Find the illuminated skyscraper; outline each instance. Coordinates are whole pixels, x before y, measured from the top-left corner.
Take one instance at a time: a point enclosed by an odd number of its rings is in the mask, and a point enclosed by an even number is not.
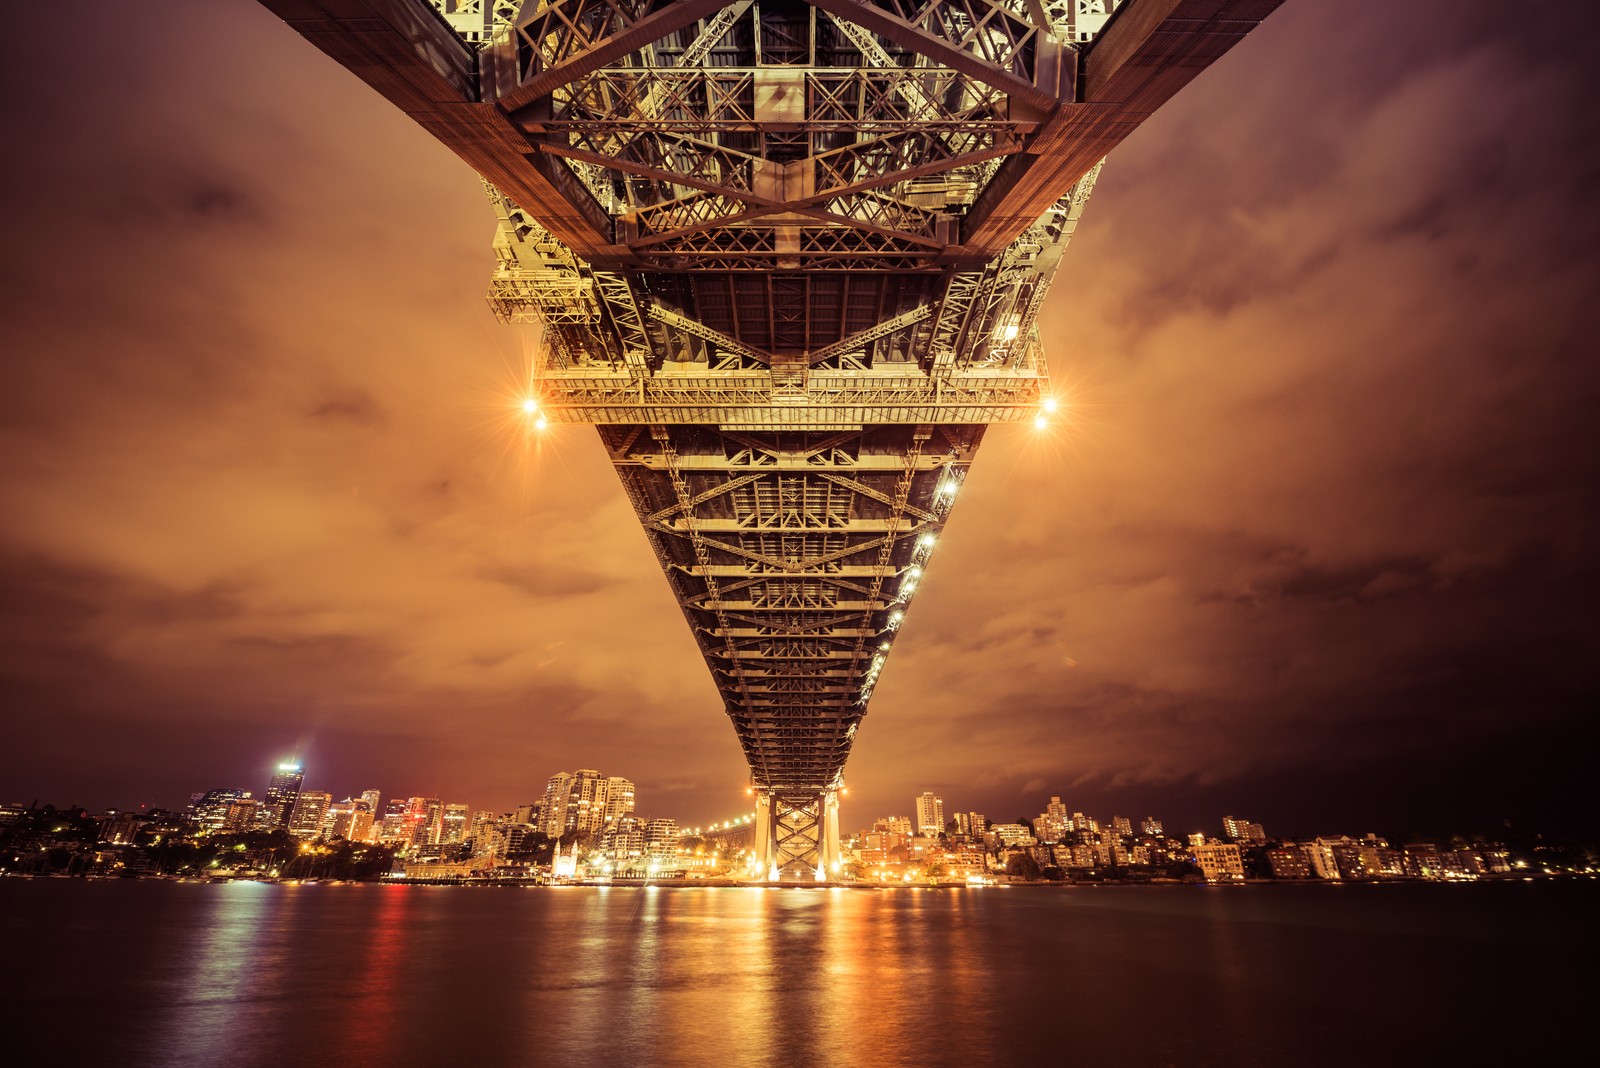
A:
[[[1164,831],[1162,822],[1153,816],[1148,816],[1143,820],[1142,829],[1144,834],[1158,837],[1163,835]]]
[[[304,777],[303,767],[296,761],[280,763],[270,781],[264,796],[260,812],[261,826],[269,830],[287,826],[291,812],[300,793]]]
[[[571,829],[568,820],[571,797],[575,776],[566,772],[558,772],[549,779],[541,807],[542,819],[541,829],[551,838],[559,837]]]
[[[930,792],[924,792],[915,800],[916,821],[918,833],[927,836],[938,836],[945,831],[944,806],[943,799]]]
[[[212,789],[191,799],[189,815],[202,829],[202,833],[217,833],[226,829],[230,811],[237,802],[251,798],[251,791],[235,789]]]
[[[394,798],[386,806],[382,815],[377,836],[379,841],[387,843],[399,843],[408,840],[409,830],[406,819],[407,809],[407,802]]]
[[[542,806],[541,829],[553,838],[570,832],[599,833],[609,822],[632,812],[635,804],[635,789],[632,781],[619,777],[604,777],[595,769],[581,769],[574,773],[561,772],[549,778]]]
[[[635,787],[633,782],[621,777],[610,777],[605,782],[605,796],[604,809],[601,820],[602,825],[632,813],[635,805]]]
[[[300,791],[288,817],[288,831],[297,838],[314,839],[322,836],[324,819],[332,802],[331,794],[320,791]]]
[[[443,828],[442,821],[443,805],[437,798],[411,797],[407,802],[405,817],[406,834],[405,841],[412,846],[435,845],[440,842]]]
[[[468,837],[469,820],[469,806],[465,804],[445,804],[442,814],[442,832],[439,840],[444,843],[461,843]]]

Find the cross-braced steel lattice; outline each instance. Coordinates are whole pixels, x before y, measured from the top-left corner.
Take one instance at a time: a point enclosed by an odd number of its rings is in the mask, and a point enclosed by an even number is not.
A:
[[[541,326],[537,405],[542,419],[595,423],[708,663],[750,765],[758,802],[756,871],[824,877],[839,861],[837,802],[845,760],[906,610],[988,423],[1037,418],[1054,409],[1035,318],[1107,151],[1278,5],[1273,0],[507,0],[261,0],[414,118],[482,174],[499,219],[489,303],[500,320]]]

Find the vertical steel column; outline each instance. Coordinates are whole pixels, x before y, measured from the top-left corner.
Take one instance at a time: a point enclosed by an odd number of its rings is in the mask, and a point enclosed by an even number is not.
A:
[[[751,865],[755,876],[760,879],[776,881],[775,864],[776,845],[771,796],[767,791],[758,789],[755,794],[756,800],[755,828],[753,839],[754,858]]]

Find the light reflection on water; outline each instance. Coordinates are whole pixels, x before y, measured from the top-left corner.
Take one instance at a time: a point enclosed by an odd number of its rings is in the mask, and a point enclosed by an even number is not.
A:
[[[1361,1039],[1366,1064],[1495,1048],[1496,1035],[1450,1022],[1517,1019],[1516,1050],[1543,1035],[1559,1047],[1564,1021],[1580,1019],[1594,984],[1579,979],[1597,947],[1589,916],[1600,886],[1154,888],[953,890],[567,888],[542,890],[382,886],[215,885],[0,882],[0,930],[9,948],[3,1003],[59,1030],[91,1003],[99,1026],[68,1033],[61,1063],[135,1065],[730,1064],[737,1065],[966,1064],[1031,1060],[1052,1064],[1340,1063]],[[1340,1042],[1308,1041],[1337,1017]]]

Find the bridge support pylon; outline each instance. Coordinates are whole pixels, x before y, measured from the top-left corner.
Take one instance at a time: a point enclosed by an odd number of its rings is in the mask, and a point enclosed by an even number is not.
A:
[[[842,859],[838,814],[838,790],[833,788],[818,792],[757,788],[756,795],[755,854],[752,865],[756,877],[768,882],[826,882],[839,877]]]

